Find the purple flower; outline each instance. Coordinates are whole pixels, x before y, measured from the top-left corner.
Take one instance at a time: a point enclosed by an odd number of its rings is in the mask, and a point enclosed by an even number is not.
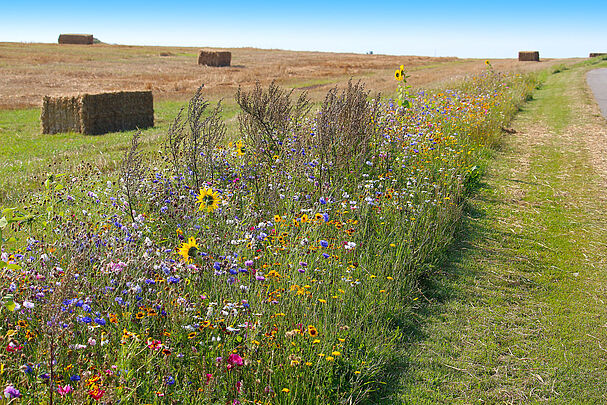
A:
[[[4,392],[4,397],[8,399],[19,398],[22,396],[21,395],[20,391],[13,386],[12,385],[8,385],[5,389]]]
[[[245,266],[250,267],[254,266],[253,265],[253,261],[252,260],[249,260],[245,261]]]
[[[329,246],[328,242],[324,240],[320,240],[320,244],[323,248],[327,248]]]
[[[70,378],[70,380],[76,382],[81,380],[81,377],[78,375],[72,375]]]
[[[321,255],[325,258],[329,258],[331,256],[329,254],[325,253],[324,253]]]
[[[322,205],[326,205],[327,203],[326,199],[323,197],[322,196],[319,200],[319,201]]]

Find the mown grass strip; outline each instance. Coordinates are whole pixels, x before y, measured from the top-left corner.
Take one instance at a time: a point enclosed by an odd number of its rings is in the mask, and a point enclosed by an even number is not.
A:
[[[555,72],[535,94],[535,99],[524,106],[513,126],[519,133],[505,136],[499,150],[490,157],[489,169],[477,196],[467,208],[464,225],[444,267],[441,281],[430,280],[425,291],[429,302],[420,309],[420,338],[408,353],[408,369],[403,375],[404,390],[398,401],[408,403],[525,403],[547,401],[558,403],[601,403],[606,401],[605,363],[607,353],[606,312],[607,293],[604,287],[607,277],[604,265],[607,255],[607,239],[605,235],[604,181],[600,174],[606,171],[592,157],[591,134],[604,131],[604,120],[591,114],[591,100],[586,96],[584,75],[590,66],[602,66],[585,62],[571,70]]]

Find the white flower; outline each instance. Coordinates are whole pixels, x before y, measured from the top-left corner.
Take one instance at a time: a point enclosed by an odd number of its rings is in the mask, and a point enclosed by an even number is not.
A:
[[[351,250],[355,248],[356,247],[356,243],[352,242],[347,242],[344,246],[345,249],[347,250]]]

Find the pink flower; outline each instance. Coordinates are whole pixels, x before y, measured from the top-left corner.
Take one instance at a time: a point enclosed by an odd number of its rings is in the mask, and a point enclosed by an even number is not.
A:
[[[207,372],[206,377],[206,379],[207,385],[213,377],[213,375],[212,374],[208,374]]]
[[[59,385],[57,391],[59,394],[62,397],[72,392],[73,390],[73,389],[70,384],[63,386]]]
[[[237,354],[230,354],[227,360],[228,364],[228,369],[230,369],[233,367],[237,366],[241,366],[244,364],[243,361],[242,357]]]

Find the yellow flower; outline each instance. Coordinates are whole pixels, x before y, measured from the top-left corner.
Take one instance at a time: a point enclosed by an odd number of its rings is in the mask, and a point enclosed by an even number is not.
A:
[[[329,361],[333,361],[334,359],[335,358],[331,356],[327,356],[326,360]]]
[[[283,387],[282,392],[287,393],[291,392],[290,391],[288,388],[284,388]]]
[[[196,238],[190,237],[187,242],[183,243],[178,252],[183,258],[186,263],[190,261],[194,257],[195,257],[199,249],[195,239]]]
[[[311,337],[316,337],[318,334],[318,332],[314,325],[309,325],[308,328],[308,333],[309,333]]]
[[[398,81],[402,81],[403,79],[402,71],[400,70],[396,70],[394,74],[395,79]]]
[[[336,356],[336,357],[341,355],[341,353],[337,351],[333,351],[332,354],[332,356]]]
[[[243,156],[245,153],[245,149],[243,145],[242,141],[237,141],[235,145],[236,151],[238,156]]]
[[[488,66],[491,66],[491,64],[489,60],[485,60],[485,64]]]
[[[274,221],[277,222],[281,222],[282,219],[280,215],[274,215]]]
[[[211,212],[218,208],[218,204],[221,200],[219,196],[218,197],[218,192],[210,188],[201,188],[198,196],[197,197],[197,202],[200,204],[199,209],[201,211],[206,210],[207,212]]]

